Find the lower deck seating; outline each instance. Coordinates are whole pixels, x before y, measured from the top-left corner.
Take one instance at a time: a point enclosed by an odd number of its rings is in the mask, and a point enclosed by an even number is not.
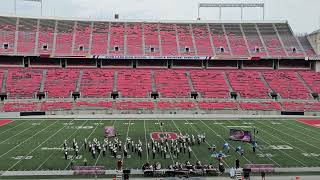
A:
[[[236,103],[234,102],[218,102],[216,101],[212,102],[214,101],[208,102],[205,101],[197,103],[199,104],[200,109],[209,110],[237,110],[238,108]]]
[[[34,102],[5,102],[3,106],[3,111],[8,112],[17,112],[30,111],[34,111],[38,110],[38,103]]]
[[[265,111],[270,110],[281,110],[281,107],[279,103],[275,102],[240,102],[239,105],[240,103],[240,108],[243,110],[261,110]]]
[[[177,98],[182,97],[188,97],[189,92],[191,91],[189,86],[187,77],[185,73],[185,71],[177,70],[157,70],[159,71],[155,71],[155,74],[156,88],[159,93],[160,91],[161,97]]]
[[[298,78],[295,73],[295,71],[271,71],[267,72],[264,72],[264,76],[267,81],[273,90],[280,94],[282,98],[287,99],[308,99],[310,98],[309,93],[307,89],[304,85]]]
[[[320,111],[320,102],[281,102],[282,105],[286,111]]]
[[[47,102],[45,101],[41,103],[41,111],[45,111],[58,110],[71,110],[72,108],[72,102],[63,102],[65,101],[57,102]]]
[[[173,101],[161,101],[157,103],[158,110],[159,109],[183,109],[181,110],[195,109],[196,105],[194,102],[180,101],[179,102]]]
[[[10,98],[15,98],[19,99],[28,98],[34,98],[36,93],[39,92],[40,88],[40,82],[42,78],[42,75],[43,71],[38,69],[29,69],[31,68],[24,69],[16,68],[18,69],[13,68],[8,70],[7,79],[6,84],[7,82],[7,87],[6,89],[9,94]]]
[[[77,101],[76,103],[76,107],[87,108],[93,107],[94,108],[98,107],[103,108],[109,109],[113,107],[112,106],[113,102],[107,101],[101,101],[93,102],[81,101]]]
[[[130,101],[119,101],[121,102],[116,102],[116,109],[121,110],[131,110],[148,109],[154,109],[154,102],[144,101],[140,102]]]

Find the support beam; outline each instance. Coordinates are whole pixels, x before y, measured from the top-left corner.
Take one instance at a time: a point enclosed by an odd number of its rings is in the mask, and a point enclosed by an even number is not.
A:
[[[20,18],[17,18],[16,23],[15,39],[14,44],[14,53],[12,54],[17,55],[18,41],[18,39],[19,35],[18,37],[19,33],[18,35],[19,29],[19,24]]]
[[[307,52],[306,54],[305,50],[302,45],[298,38],[295,36],[293,31],[291,27],[291,25],[290,27],[288,23],[288,27],[291,34],[292,34],[299,46],[299,47],[303,53],[306,58],[307,56]]]
[[[157,91],[156,87],[155,76],[154,70],[151,70],[151,76],[152,88],[152,92],[156,92]]]
[[[242,32],[242,35],[245,42],[245,44],[247,48],[249,54],[252,58],[252,56],[248,43],[246,36],[243,30],[243,28],[241,24],[239,24],[241,32]]]
[[[2,93],[6,93],[6,82],[8,74],[8,70],[4,70],[2,81],[2,87],[1,91]]]
[[[180,50],[179,38],[178,33],[177,26],[175,23],[174,26],[176,37],[177,48],[178,56],[181,56],[181,51],[180,53],[181,48]]]
[[[53,41],[53,45],[52,54],[55,55],[56,48],[56,44],[58,29],[58,20],[56,20],[55,25],[54,34]]]
[[[144,30],[144,24],[143,21],[141,25],[142,31],[142,51],[144,57],[145,55],[145,43]]]
[[[127,24],[125,21],[124,26],[124,30],[125,28],[124,35],[124,53],[122,53],[126,56],[128,54],[127,45]]]
[[[233,54],[230,43],[228,36],[226,32],[224,24],[222,24],[222,28],[226,39],[229,50],[231,56],[233,56]]]
[[[160,30],[160,25],[158,22],[157,26],[158,30],[158,34],[159,46],[160,56],[164,55],[163,54],[162,49],[162,44]]]
[[[209,37],[211,48],[212,48],[213,56],[216,56],[216,49],[214,45],[212,36],[211,35],[211,31],[209,25],[210,24],[206,24]]]
[[[192,39],[194,51],[196,56],[198,56],[198,53],[196,44],[194,35],[193,30],[192,24],[189,24],[190,30],[191,36],[192,34]]]
[[[37,22],[37,27],[35,41],[34,55],[38,55],[38,51],[39,37],[39,33],[40,23],[40,19],[38,19]]]
[[[272,24],[273,27],[275,32],[276,32],[278,38],[282,47],[285,52],[286,56],[289,57],[288,53],[285,47],[280,35],[275,25],[276,24]]]
[[[109,22],[108,29],[108,35],[107,48],[107,53],[108,57],[110,53],[110,43],[111,31],[110,33],[111,27],[111,22]]]
[[[78,79],[76,83],[75,92],[80,92],[80,88],[83,74],[84,74],[83,70],[80,70]]]
[[[75,44],[76,36],[77,26],[78,22],[76,20],[74,23],[73,30],[73,34],[72,45],[72,49],[71,53],[73,56],[74,52]]]
[[[268,57],[270,57],[270,55],[267,47],[262,36],[260,31],[256,23],[255,25],[255,29],[256,27],[257,32],[262,43]]]
[[[91,22],[90,31],[89,45],[88,49],[89,48],[88,54],[91,55],[92,51],[92,44],[93,34],[94,22],[93,21]]]
[[[43,94],[44,90],[45,84],[46,79],[47,69],[44,69],[42,74],[42,78],[40,84],[40,88],[39,92],[42,92]]]

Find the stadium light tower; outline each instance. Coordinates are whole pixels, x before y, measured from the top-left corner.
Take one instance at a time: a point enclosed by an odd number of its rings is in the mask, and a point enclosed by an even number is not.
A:
[[[43,0],[24,0],[22,1],[36,2],[41,4],[41,15],[42,17],[43,7]],[[14,13],[16,16],[17,10],[17,0],[14,0]]]
[[[222,8],[241,8],[241,20],[243,20],[243,9],[246,8],[262,8],[263,10],[263,20],[265,20],[265,4],[263,3],[199,3],[198,6],[198,19],[200,19],[200,8],[209,7],[215,8],[219,8],[219,20],[221,20],[222,14]]]

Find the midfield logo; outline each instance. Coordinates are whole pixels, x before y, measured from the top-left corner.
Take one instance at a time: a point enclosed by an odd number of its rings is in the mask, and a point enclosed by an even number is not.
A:
[[[151,134],[151,138],[154,140],[163,140],[161,139],[166,140],[164,139],[171,140],[176,140],[178,136],[175,132],[152,132]]]

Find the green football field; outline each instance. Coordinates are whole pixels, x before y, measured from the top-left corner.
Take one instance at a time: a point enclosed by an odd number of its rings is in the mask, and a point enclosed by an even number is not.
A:
[[[199,160],[204,164],[212,163],[216,166],[218,163],[207,148],[214,144],[217,146],[217,150],[221,150],[223,145],[227,141],[230,145],[230,152],[228,157],[224,158],[225,166],[228,167],[235,166],[235,159],[240,158],[240,164],[250,164],[254,163],[263,164],[273,164],[277,167],[310,167],[319,166],[320,154],[320,129],[297,121],[295,119],[287,120],[274,119],[270,120],[264,119],[255,120],[251,119],[235,120],[202,120],[198,119],[182,120],[160,120],[165,124],[161,127],[158,120],[104,120],[49,119],[41,120],[16,120],[6,125],[0,126],[0,171],[27,170],[61,170],[70,169],[70,159],[66,160],[64,158],[63,143],[66,139],[71,146],[72,139],[76,138],[79,146],[80,152],[78,157],[74,157],[72,151],[69,151],[69,158],[73,158],[76,165],[83,165],[86,158],[89,165],[105,166],[108,169],[116,169],[116,161],[120,159],[124,161],[124,167],[129,168],[140,169],[145,162],[160,162],[162,167],[166,167],[175,161],[184,162],[188,159],[192,164]],[[206,133],[206,142],[191,147],[193,151],[190,160],[187,153],[181,153],[178,158],[170,152],[166,159],[157,154],[154,160],[151,154],[147,154],[146,141],[151,142],[151,132],[171,132],[194,135],[196,138],[198,134]],[[84,137],[91,141],[94,137],[103,143],[104,137],[104,126],[114,126],[118,133],[118,137],[123,143],[128,136],[136,142],[141,139],[143,146],[143,157],[140,159],[136,153],[129,151],[129,155],[126,159],[122,156],[122,152],[118,152],[116,160],[108,151],[106,157],[101,154],[94,159],[88,151],[83,147]],[[250,143],[237,142],[228,140],[230,128],[248,130],[253,131],[255,128],[258,132],[255,136],[258,146],[256,153],[252,153],[252,147]],[[233,150],[240,145],[244,148],[244,156],[241,156]]]

